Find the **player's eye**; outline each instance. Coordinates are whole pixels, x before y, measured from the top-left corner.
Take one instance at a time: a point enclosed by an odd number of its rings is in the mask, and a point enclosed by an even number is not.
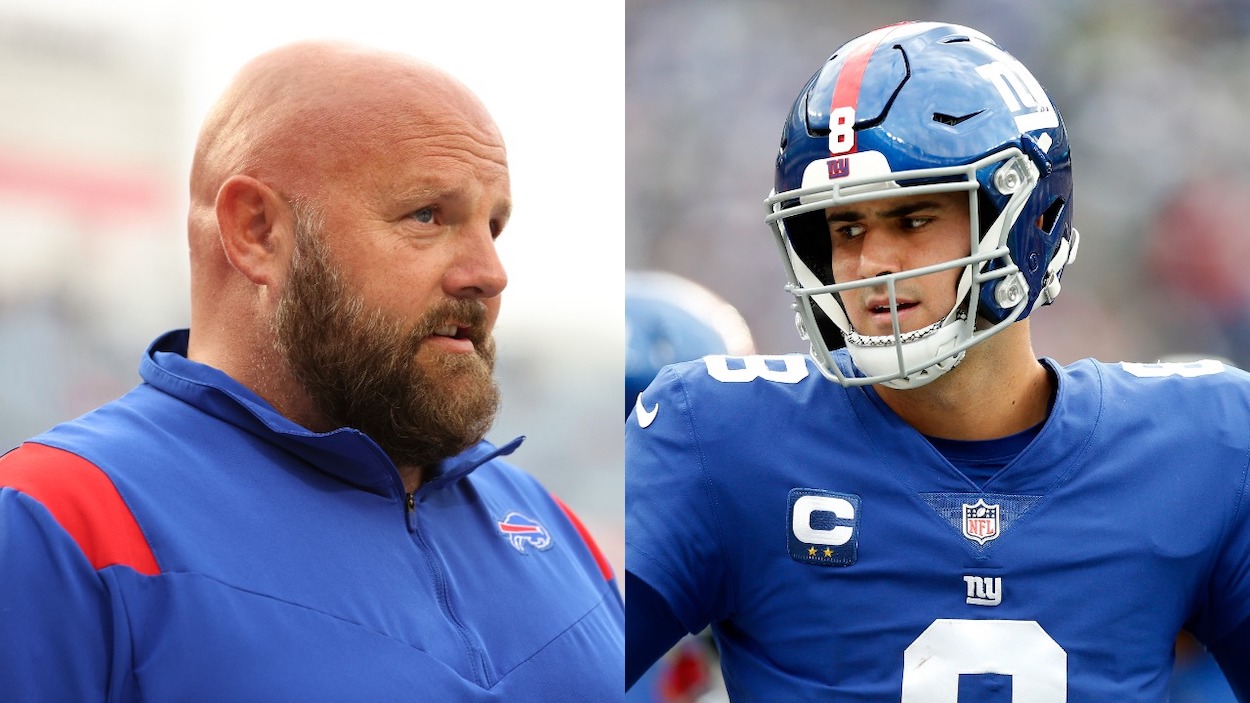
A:
[[[436,214],[436,208],[432,207],[426,207],[417,210],[410,214],[411,218],[423,224],[429,224],[434,222]]]
[[[853,239],[863,235],[866,229],[863,225],[855,224],[848,224],[833,228],[833,232],[836,238],[844,241]]]

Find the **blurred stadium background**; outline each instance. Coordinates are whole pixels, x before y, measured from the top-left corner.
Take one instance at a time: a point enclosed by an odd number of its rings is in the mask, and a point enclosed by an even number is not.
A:
[[[888,3],[812,0],[761,3],[750,0],[627,0],[626,63],[626,263],[629,268],[666,268],[710,287],[743,312],[764,353],[800,351],[776,247],[762,218],[783,118],[806,79],[842,42],[878,26],[906,19],[940,19],[968,24],[986,32],[1026,64],[1052,94],[1070,130],[1075,164],[1075,221],[1083,236],[1079,259],[1065,274],[1063,297],[1034,317],[1038,352],[1068,362],[1090,355],[1106,360],[1156,360],[1167,355],[1211,354],[1250,364],[1250,274],[1250,225],[1235,215],[1250,189],[1250,142],[1243,138],[1250,104],[1250,2],[1227,0],[997,0],[993,2],[894,0]]]
[[[1075,167],[1075,223],[1083,235],[1079,259],[1065,273],[1063,294],[1055,304],[1032,317],[1036,351],[1067,363],[1090,355],[1108,361],[1215,355],[1250,366],[1250,223],[1238,214],[1250,197],[1250,142],[1245,137],[1250,95],[1250,2],[1239,0],[997,0],[990,2],[923,0],[860,2],[852,0],[626,0],[626,267],[667,270],[689,278],[722,295],[744,315],[761,353],[806,351],[794,329],[779,256],[763,215],[783,119],[804,82],[841,43],[876,27],[911,18],[965,23],[989,34],[1024,63],[1051,93],[1069,129]],[[1232,700],[1206,677],[1186,680],[1173,694],[1173,702]]]
[[[500,442],[522,433],[529,439],[511,458],[541,479],[580,514],[620,572],[623,560],[623,522],[620,372],[623,365],[622,283],[623,8],[562,1],[395,4],[367,0],[334,4],[231,0],[189,2],[56,0],[0,0],[0,382],[0,453],[60,420],[72,418],[134,386],[141,352],[160,332],[189,323],[185,222],[188,163],[201,118],[241,64],[263,51],[291,40],[314,37],[343,38],[406,52],[445,67],[476,91],[496,117],[509,149],[516,211],[499,247],[511,281],[497,329],[503,409],[490,437]],[[560,30],[569,22],[584,29],[574,34]]]

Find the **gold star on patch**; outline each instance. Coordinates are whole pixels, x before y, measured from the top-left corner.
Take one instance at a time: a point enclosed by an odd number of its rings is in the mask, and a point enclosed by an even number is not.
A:
[[[831,558],[833,554],[832,550],[830,548],[826,547],[823,553],[826,558]]]
[[[808,554],[810,556],[816,556],[817,551],[815,547],[809,547]]]

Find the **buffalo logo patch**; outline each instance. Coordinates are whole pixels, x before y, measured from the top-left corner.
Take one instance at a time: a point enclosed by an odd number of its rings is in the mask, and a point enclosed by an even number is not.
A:
[[[549,532],[540,522],[515,511],[509,513],[501,520],[497,524],[502,535],[507,538],[515,549],[522,554],[526,554],[527,545],[539,550],[546,550],[551,546],[552,540]]]

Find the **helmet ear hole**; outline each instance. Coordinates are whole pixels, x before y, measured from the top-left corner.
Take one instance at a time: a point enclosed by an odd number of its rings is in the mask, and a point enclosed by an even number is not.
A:
[[[1066,203],[1062,197],[1056,197],[1040,217],[1038,223],[1039,229],[1048,234],[1053,234],[1053,230],[1056,224],[1061,218]]]
[[[823,283],[827,285],[833,283],[832,260],[832,245],[823,210],[796,215],[785,220],[786,229],[792,248],[806,267]]]
[[[994,199],[988,195],[985,188],[979,188],[977,195],[978,219],[978,237],[984,238],[1001,212],[1001,209],[995,204]]]

